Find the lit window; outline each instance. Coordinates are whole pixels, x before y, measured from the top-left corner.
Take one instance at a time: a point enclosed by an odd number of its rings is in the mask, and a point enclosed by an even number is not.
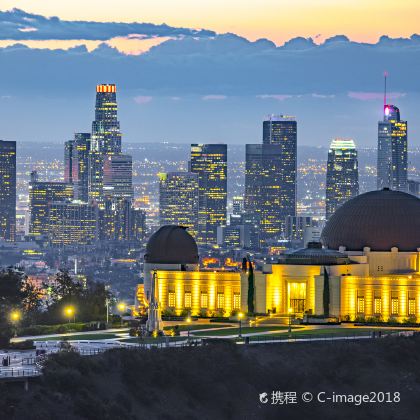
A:
[[[208,294],[206,293],[201,293],[201,302],[200,304],[201,308],[206,309],[208,308]]]
[[[391,292],[391,315],[398,315],[399,313],[399,302],[398,293],[396,292]]]
[[[192,296],[191,292],[185,292],[184,299],[184,307],[187,308],[191,308],[192,304]]]
[[[365,311],[365,298],[363,297],[358,297],[357,302],[357,312],[360,313],[364,313]]]
[[[169,292],[168,295],[168,306],[170,307],[174,307],[176,306],[175,293],[176,292]]]
[[[240,309],[240,293],[234,293],[233,298],[233,309]]]
[[[218,293],[217,296],[217,309],[224,309],[225,305],[225,297],[223,293]]]
[[[381,314],[382,312],[382,299],[379,297],[375,297],[374,300],[374,313],[377,314]]]
[[[412,316],[415,315],[416,315],[416,302],[415,293],[413,292],[408,292],[408,315]]]

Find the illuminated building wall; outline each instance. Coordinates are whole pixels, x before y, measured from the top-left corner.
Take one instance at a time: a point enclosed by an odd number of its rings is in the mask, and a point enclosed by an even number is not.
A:
[[[75,198],[87,202],[89,197],[88,193],[89,177],[88,169],[89,161],[89,155],[91,143],[91,133],[75,133],[73,150],[72,165],[72,176],[75,189]]]
[[[316,226],[316,224],[312,217],[308,216],[286,216],[285,231],[285,238],[291,240],[303,240],[304,232],[306,228]]]
[[[160,174],[159,194],[160,226],[169,225],[176,225],[188,227],[188,232],[195,238],[197,237],[198,227],[198,215],[199,195],[198,174],[189,172],[170,172],[166,174]]]
[[[15,241],[16,225],[16,142],[12,141],[6,141],[0,140],[0,238],[9,241]]]
[[[96,151],[91,150],[88,157],[88,198],[97,202],[101,205],[103,198],[103,175],[104,155]]]
[[[184,311],[188,311],[191,315],[210,314],[229,316],[233,310],[240,310],[240,304],[241,300],[240,293],[240,273],[228,272],[175,271],[157,270],[158,296],[162,310],[174,310],[178,316]],[[144,298],[144,288],[140,287],[138,290],[138,301]]]
[[[358,195],[359,193],[358,168],[357,150],[353,140],[335,139],[331,143],[328,155],[326,185],[326,220],[343,204],[348,200]]]
[[[133,199],[132,172],[132,157],[129,155],[119,154],[117,155],[107,155],[104,157],[103,168],[103,193],[105,197]]]
[[[55,246],[76,245],[83,245],[93,243],[97,238],[97,208],[89,204],[75,201],[69,202],[53,202],[49,204],[48,233],[50,243]]]
[[[65,201],[74,198],[73,185],[61,182],[39,182],[35,171],[31,175],[31,181],[29,185],[30,219],[29,233],[33,236],[48,234],[49,214],[49,204],[52,202]]]
[[[217,243],[217,226],[226,225],[227,213],[226,215],[227,199],[227,145],[221,144],[191,144],[191,150],[190,171],[198,174],[199,190],[199,205],[198,234],[197,241],[200,245]]]
[[[384,119],[378,123],[378,149],[377,172],[377,189],[390,188],[394,190],[407,191],[407,121],[401,121],[399,109],[393,105],[385,105],[384,110]]]
[[[117,118],[117,109],[116,88],[116,84],[101,84],[96,87],[95,119],[92,124],[92,150],[107,154],[117,154],[121,152],[121,139],[120,124]]]

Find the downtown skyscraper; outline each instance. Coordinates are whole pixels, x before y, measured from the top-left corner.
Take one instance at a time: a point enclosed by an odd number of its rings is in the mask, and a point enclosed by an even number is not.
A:
[[[191,149],[190,172],[198,174],[199,198],[198,232],[197,242],[201,245],[213,245],[217,243],[217,226],[226,225],[227,213],[227,144],[192,144]]]
[[[199,187],[198,174],[190,172],[170,172],[168,173],[160,174],[159,193],[160,225],[180,225],[188,228],[188,232],[196,239],[198,231],[199,197]]]
[[[326,219],[328,220],[333,213],[343,204],[348,200],[355,197],[359,194],[358,159],[356,147],[354,141],[350,139],[333,139],[331,143],[328,155],[326,183]]]
[[[6,141],[0,140],[0,239],[8,241],[14,241],[16,232],[16,141]]]
[[[407,192],[407,151],[408,147],[407,142],[407,121],[402,121],[400,117],[400,110],[394,105],[385,104],[383,120],[378,123],[378,145],[377,168],[377,189],[389,188],[395,190]]]
[[[294,117],[286,116],[274,116],[270,115],[263,123],[263,144],[246,144],[245,203],[245,210],[246,218],[253,227],[258,226],[258,230],[260,245],[263,246],[272,240],[280,239],[285,234],[285,220],[287,216],[294,216],[296,212],[297,135],[297,123]]]

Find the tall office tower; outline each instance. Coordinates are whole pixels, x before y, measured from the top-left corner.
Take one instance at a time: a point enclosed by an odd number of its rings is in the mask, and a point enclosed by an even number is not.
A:
[[[90,204],[77,201],[61,201],[57,202],[53,201],[49,205],[48,230],[48,237],[51,245],[61,247],[67,245],[84,245],[89,244],[95,241],[97,237],[97,209],[95,205]]]
[[[244,210],[244,197],[242,196],[236,196],[234,197],[233,198],[233,214],[235,215],[239,215],[243,214]]]
[[[326,183],[326,219],[328,220],[333,213],[343,204],[348,200],[359,194],[358,165],[357,150],[353,140],[337,139],[333,139],[331,143],[328,155]]]
[[[103,200],[103,183],[104,171],[103,173],[105,155],[97,151],[90,150],[88,157],[88,196],[89,200],[94,200],[100,204]]]
[[[285,235],[285,220],[287,216],[295,216],[296,212],[296,129],[291,136],[276,141],[272,135],[272,143],[254,144],[246,145],[245,201],[244,205],[247,218],[251,220],[253,225],[258,224],[259,228],[260,247],[266,245],[269,241],[278,239]],[[277,132],[278,128],[273,119],[264,122],[264,142],[268,136],[268,127]],[[286,123],[293,123],[290,127],[296,126],[296,121],[287,120]]]
[[[132,236],[131,240],[142,241],[146,236],[146,213],[143,209],[132,208],[131,231]]]
[[[69,140],[65,142],[64,159],[64,182],[69,183],[73,183],[73,171],[74,149],[74,140]]]
[[[16,225],[16,141],[6,141],[0,140],[0,239],[11,241],[15,241]]]
[[[401,191],[407,191],[407,121],[400,120],[400,111],[396,106],[386,104],[384,107],[384,119],[378,123],[378,145],[377,168],[377,189],[389,188]]]
[[[31,173],[31,181],[29,185],[30,219],[29,234],[33,236],[44,235],[48,235],[49,209],[50,202],[56,202],[70,200],[74,197],[73,185],[62,182],[39,182],[36,171]]]
[[[75,186],[74,191],[74,195],[76,199],[86,202],[88,201],[88,178],[89,180],[88,167],[89,155],[90,149],[91,137],[90,133],[75,133],[73,147],[72,170],[72,179]]]
[[[188,231],[193,237],[197,237],[198,227],[198,215],[199,195],[198,174],[190,172],[170,172],[165,174],[160,174],[159,200],[160,212],[160,225],[178,225],[188,227]]]
[[[191,144],[191,150],[190,171],[198,174],[199,192],[199,208],[198,231],[197,242],[201,245],[215,245],[217,242],[217,227],[226,225],[227,189],[227,145],[223,144]]]
[[[104,157],[103,168],[103,192],[104,196],[114,198],[122,198],[133,199],[132,172],[132,157],[129,155],[117,154],[119,155],[107,155]]]
[[[293,161],[293,156],[296,156],[297,132],[297,122],[295,118],[296,117],[280,115],[269,115],[263,122],[263,144],[283,144],[285,149],[289,151],[288,153],[285,150],[285,155],[286,157],[289,152]]]
[[[116,84],[101,84],[96,87],[95,119],[92,124],[92,150],[107,154],[117,154],[121,152],[121,139],[120,124],[117,118],[117,109],[116,88]]]

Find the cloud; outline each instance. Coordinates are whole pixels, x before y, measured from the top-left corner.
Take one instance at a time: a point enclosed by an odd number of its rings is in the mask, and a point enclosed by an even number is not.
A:
[[[95,21],[70,21],[62,20],[57,17],[49,17],[28,13],[22,10],[16,8],[8,11],[0,12],[0,39],[7,40],[45,40],[49,39],[62,40],[76,39],[89,40],[100,40],[105,41],[115,37],[130,37],[140,36],[145,38],[162,37],[172,37],[177,38],[185,36],[200,37],[207,37],[216,35],[213,31],[171,27],[165,24],[158,25],[147,23],[93,22]]]
[[[295,95],[283,94],[264,94],[260,95],[257,95],[256,98],[265,100],[266,99],[271,99],[279,101],[282,101],[293,98],[294,96]]]
[[[202,96],[202,100],[206,101],[219,100],[226,100],[227,98],[227,96],[225,95],[204,95],[206,96]]]
[[[349,97],[353,99],[364,101],[376,100],[380,100],[384,98],[384,93],[382,92],[348,92],[348,97]],[[406,96],[406,93],[400,92],[391,92],[387,93],[387,98],[392,100],[401,98]]]
[[[141,105],[149,103],[153,100],[153,97],[151,96],[140,96],[142,95],[134,97],[134,100],[136,103]]]
[[[312,93],[312,95],[310,95],[314,98],[321,99],[332,99],[336,97],[336,95],[332,94],[324,94]]]

